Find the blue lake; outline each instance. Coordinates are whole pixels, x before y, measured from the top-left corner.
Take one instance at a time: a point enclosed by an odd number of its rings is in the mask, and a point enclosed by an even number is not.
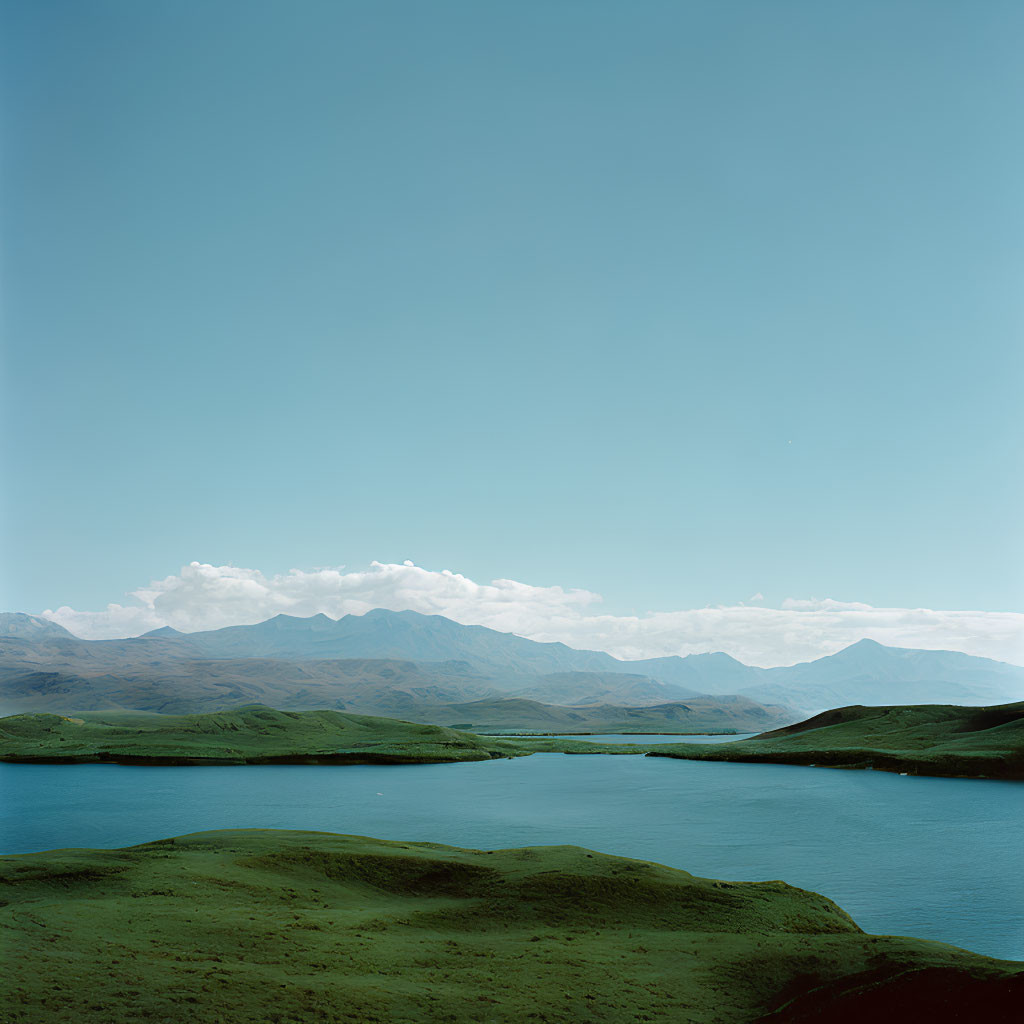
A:
[[[743,733],[741,734],[578,734],[554,734],[553,738],[569,738],[592,742],[603,742],[619,744],[654,743],[711,743],[732,742],[758,735],[754,733]]]
[[[657,861],[701,875],[736,880],[780,879],[834,898],[867,931],[935,939],[1001,958],[1024,959],[1024,784],[1004,782],[906,777],[883,773],[768,765],[717,764],[642,757],[539,754],[524,758],[427,766],[145,768],[113,766],[0,765],[0,850],[9,853],[68,847],[118,847],[200,830],[237,827],[310,829],[481,848],[571,843],[610,853]]]

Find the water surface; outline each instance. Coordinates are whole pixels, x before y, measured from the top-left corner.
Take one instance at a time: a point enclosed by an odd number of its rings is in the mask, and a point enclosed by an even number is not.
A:
[[[759,734],[753,733],[743,733],[741,734],[568,734],[558,734],[550,738],[569,738],[583,740],[590,742],[604,742],[621,744],[682,743],[716,743],[729,742],[749,738]]]
[[[539,754],[524,758],[422,766],[302,766],[158,767],[21,765],[0,764],[0,850],[25,852],[65,847],[117,847],[207,829],[245,827],[309,829],[484,848],[566,843],[667,864],[699,875],[738,880],[780,879],[834,898],[867,931],[936,939],[995,956],[1024,960],[1024,887],[1020,872],[1024,837],[1024,784],[1006,782],[931,778],[789,766],[694,762],[659,758]]]

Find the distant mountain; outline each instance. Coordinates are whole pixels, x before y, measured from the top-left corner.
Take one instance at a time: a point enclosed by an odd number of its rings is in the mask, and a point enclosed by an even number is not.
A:
[[[847,704],[873,705],[943,703],[984,706],[1024,698],[1024,668],[957,652],[893,648],[865,639],[831,656],[792,666],[766,670],[758,684],[743,688],[739,691],[758,700],[783,701],[794,706],[816,711]]]
[[[48,670],[0,663],[0,715],[33,712],[70,713],[111,710],[137,710],[173,714],[218,711],[260,701],[287,710],[332,709],[432,724],[456,724],[497,731],[729,731],[756,732],[790,723],[795,715],[787,708],[766,706],[746,697],[698,697],[651,707],[623,705],[610,701],[575,707],[553,705],[503,694],[458,662],[415,664],[407,661],[362,659],[301,662],[269,659],[182,660],[125,668],[117,672],[94,671]],[[544,689],[546,677],[538,676],[538,689]],[[551,685],[565,685],[565,676]]]
[[[420,665],[407,661],[361,659],[299,662],[280,659],[199,659],[164,657],[152,651],[150,658],[127,657],[118,649],[77,640],[84,650],[64,646],[40,659],[38,645],[0,639],[0,715],[33,711],[60,713],[101,710],[140,710],[173,713],[213,711],[249,703],[266,703],[284,709],[373,707],[388,715],[412,709],[419,705],[471,701],[502,694],[485,679],[469,672],[463,663]]]
[[[529,684],[513,692],[515,696],[552,704],[569,705],[590,705],[606,703],[625,703],[638,706],[658,704],[692,697],[701,692],[652,679],[648,676],[616,672],[579,672],[548,673],[530,678]]]
[[[61,630],[0,638],[0,714],[46,711],[63,714],[82,711],[139,710],[167,713],[206,712],[257,702],[285,709],[329,708],[430,723],[472,716],[481,728],[538,730],[568,728],[592,732],[603,723],[632,723],[638,730],[669,728],[673,723],[700,731],[728,728],[754,732],[795,720],[796,712],[738,697],[692,698],[692,691],[635,674],[587,672],[531,673],[520,670],[530,657],[530,642],[513,636],[514,646],[523,652],[514,669],[502,671],[486,658],[475,659],[492,670],[485,672],[466,660],[414,661],[402,658],[286,657],[281,652],[336,651],[339,638],[327,643],[335,623],[323,616],[308,620],[280,617],[263,624],[207,634],[181,634],[166,628],[133,640],[84,641]],[[442,632],[463,641],[444,646],[437,634],[418,649],[437,655],[452,651],[472,651],[479,636],[460,637],[461,626],[438,617]],[[390,649],[379,643],[380,616],[370,616],[375,646],[366,642],[361,649]],[[483,630],[482,643],[494,650],[505,635]],[[664,707],[648,716],[642,713],[650,704]],[[231,650],[247,657],[210,656]],[[533,656],[534,664],[547,664],[545,657]],[[397,634],[409,633],[400,619]]]
[[[558,733],[692,733],[729,731],[758,732],[772,728],[771,723],[791,717],[783,708],[765,706],[742,697],[705,697],[646,707],[622,707],[609,704],[580,707],[554,706],[517,698],[499,698],[466,703],[417,708],[418,721],[477,731],[492,732],[524,731]]]
[[[438,615],[378,609],[361,616],[349,615],[335,621],[323,615],[302,618],[280,615],[260,624],[172,636],[150,637],[116,643],[168,642],[207,658],[269,657],[290,659],[337,658],[403,659],[418,662],[461,661],[500,689],[535,699],[563,703],[611,697],[618,704],[637,697],[636,685],[589,692],[580,678],[560,688],[552,681],[540,689],[533,676],[572,673],[644,676],[642,704],[684,698],[695,693],[720,695],[740,693],[760,701],[788,704],[808,713],[851,702],[879,704],[934,702],[985,704],[1024,698],[1024,668],[960,653],[890,648],[866,639],[832,656],[793,666],[765,669],[748,666],[723,653],[622,661],[604,652],[576,650],[561,643],[542,643],[479,626],[467,626]],[[650,683],[676,688],[655,694]]]
[[[187,677],[189,686],[200,685],[200,678],[221,680],[222,690],[281,707],[280,695],[317,694],[319,699],[341,700],[341,679],[351,691],[356,684],[348,671],[326,667],[328,662],[398,662],[411,666],[418,690],[440,687],[435,704],[511,696],[553,705],[649,706],[688,700],[695,694],[719,696],[738,694],[763,704],[787,705],[803,714],[852,703],[887,705],[911,703],[992,704],[1024,699],[1024,668],[960,653],[890,648],[866,639],[832,656],[792,666],[769,669],[750,667],[723,653],[622,661],[604,652],[576,650],[561,643],[542,643],[479,626],[467,626],[438,615],[378,610],[333,620],[324,615],[302,618],[280,615],[261,623],[186,634],[165,627],[133,640],[81,641],[54,624],[29,615],[5,615],[7,639],[0,639],[0,681],[14,670],[141,681],[158,687]],[[364,666],[369,686],[376,675]]]
[[[72,634],[55,622],[41,617],[22,613],[0,613],[0,637],[14,637],[32,640],[60,637],[65,638],[74,638]]]
[[[196,654],[209,658],[269,657],[295,659],[397,658],[419,662],[462,660],[483,673],[498,672],[505,675],[528,675],[572,671],[614,671],[623,664],[604,652],[580,652],[560,643],[540,643],[480,626],[465,626],[439,615],[425,615],[415,612],[377,609],[362,615],[348,615],[336,621],[322,614],[307,618],[279,615],[261,623],[179,635],[174,640]]]

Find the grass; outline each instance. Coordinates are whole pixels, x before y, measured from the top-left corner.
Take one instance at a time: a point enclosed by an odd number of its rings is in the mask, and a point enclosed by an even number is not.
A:
[[[345,764],[386,763],[427,763],[476,760],[517,755],[517,748],[500,740],[435,726],[323,710],[302,712],[280,711],[260,705],[250,705],[227,712],[179,716],[123,713],[90,713],[75,717],[41,714],[18,715],[0,719],[0,761],[75,763],[110,762],[129,764],[177,764],[181,765],[301,763]]]
[[[1024,702],[980,708],[940,705],[873,707],[854,706],[827,711],[807,721],[745,740],[713,745],[678,745],[652,750],[649,755],[701,760],[784,763],[845,768],[866,768],[911,774],[983,778],[1024,779]]]
[[[0,760],[25,762],[154,764],[187,765],[301,763],[314,764],[403,764],[479,760],[552,752],[614,756],[642,754],[695,760],[782,763],[849,768],[867,768],[912,774],[1024,780],[1024,703],[982,708],[937,705],[841,708],[797,724],[744,740],[714,744],[643,743],[614,744],[589,742],[584,738],[484,736],[449,728],[329,711],[290,712],[252,705],[227,712],[178,716],[132,713],[86,713],[77,718],[45,714],[11,716],[0,720]]]
[[[936,942],[866,935],[827,898],[777,882],[735,883],[698,878],[663,866],[566,847],[481,851],[308,832],[249,830],[202,833],[120,850],[78,850],[0,857],[4,962],[0,985],[5,1024],[102,1024],[145,1021],[199,1024],[275,1024],[403,1022],[707,1022],[898,1020],[1014,1020],[1024,994],[1024,965],[992,960]]]

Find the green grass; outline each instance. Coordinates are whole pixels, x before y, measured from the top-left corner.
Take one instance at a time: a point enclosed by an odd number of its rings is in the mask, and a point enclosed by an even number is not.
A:
[[[1024,702],[983,708],[940,705],[876,707],[853,706],[829,711],[801,723],[738,742],[710,745],[685,744],[652,750],[650,755],[702,760],[785,763],[846,768],[866,768],[911,774],[1010,779],[1024,779]]]
[[[0,719],[0,760],[22,762],[193,765],[299,763],[341,764],[380,763],[403,764],[478,760],[529,755],[538,752],[592,753],[609,755],[638,754],[663,748],[655,744],[609,744],[549,737],[507,737],[483,736],[450,728],[325,710],[298,712],[277,710],[260,705],[250,705],[230,711],[190,715],[166,715],[136,712],[91,712],[72,717],[47,714],[21,714]]]
[[[145,1021],[202,1024],[276,1024],[400,1022],[737,1022],[814,1020],[906,1020],[1012,1020],[1024,996],[1024,965],[996,961],[930,941],[865,935],[841,909],[824,897],[776,882],[734,883],[704,879],[662,866],[565,847],[480,851],[307,832],[252,830],[202,833],[115,851],[73,850],[0,858],[4,964],[0,982],[4,1024],[102,1024]]]
[[[18,715],[0,719],[0,761],[79,763],[106,762],[153,764],[380,763],[425,763],[474,760],[513,756],[520,752],[516,747],[501,740],[435,726],[328,711],[289,712],[253,705],[226,712],[178,716],[122,713],[88,713],[76,718],[45,714]]]
[[[716,744],[643,743],[615,744],[589,742],[582,738],[483,736],[443,727],[329,711],[289,712],[253,705],[226,712],[178,716],[132,713],[86,713],[77,718],[45,714],[11,716],[0,720],[0,761],[71,763],[105,762],[180,765],[301,763],[318,764],[405,764],[480,760],[552,752],[614,756],[642,754],[697,760],[784,763],[849,768],[865,768],[928,775],[1024,779],[1024,703],[982,708],[933,705],[836,709],[799,724],[745,740]]]

